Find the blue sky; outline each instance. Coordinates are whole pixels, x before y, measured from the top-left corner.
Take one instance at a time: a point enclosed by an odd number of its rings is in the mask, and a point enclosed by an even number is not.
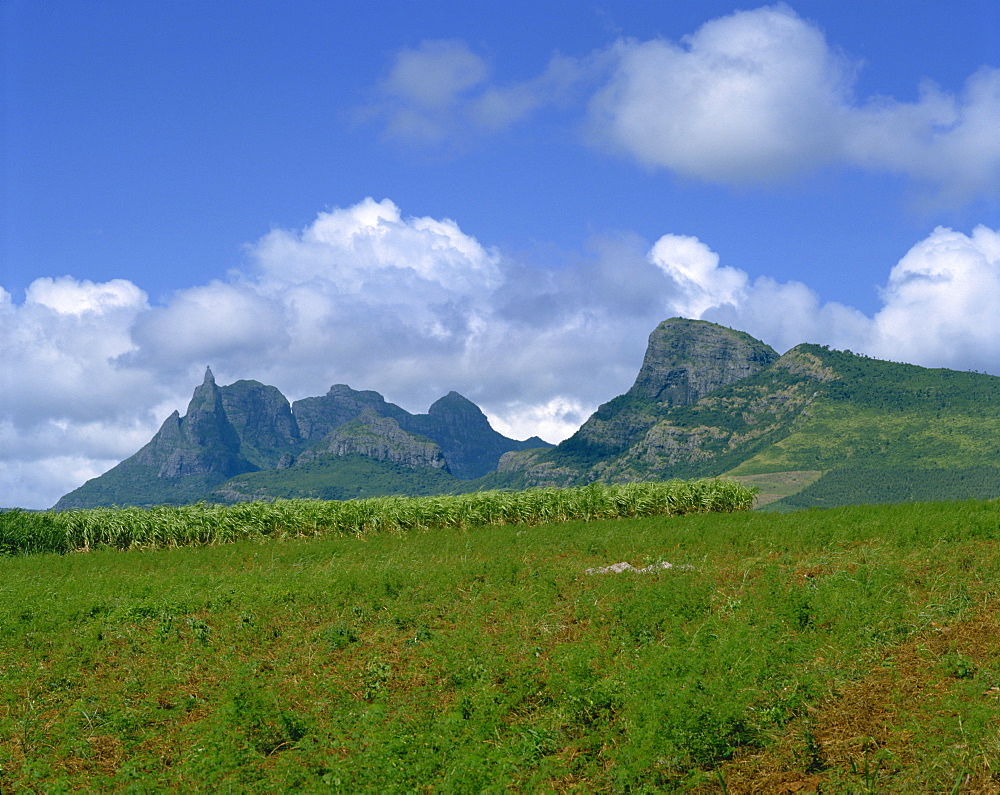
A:
[[[772,5],[695,2],[372,3],[352,7],[326,2],[59,2],[7,0],[2,7],[4,93],[1,293],[0,502],[40,508],[139,448],[173,408],[182,409],[208,363],[221,383],[247,377],[274,384],[294,400],[344,381],[419,411],[452,388],[481,404],[499,429],[517,436],[564,437],[601,402],[629,388],[654,323],[675,314],[708,318],[750,332],[782,350],[807,340],[900,360],[1000,374],[1000,5],[994,2],[802,2]]]

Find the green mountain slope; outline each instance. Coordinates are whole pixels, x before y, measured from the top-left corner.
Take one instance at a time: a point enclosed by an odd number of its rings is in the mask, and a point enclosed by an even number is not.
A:
[[[822,388],[811,406],[807,421],[782,440],[742,463],[733,473],[742,474],[800,469],[829,469],[841,466],[884,468],[927,468],[958,467],[991,463],[1000,464],[1000,377],[886,362],[814,346],[798,346],[813,353],[836,377]]]
[[[822,505],[1000,496],[1000,377],[888,362],[810,344],[798,345],[782,355],[750,335],[708,322],[673,318],[654,328],[640,372],[630,390],[602,405],[575,434],[554,448],[535,438],[519,442],[496,433],[479,407],[453,391],[433,404],[426,414],[413,415],[374,392],[336,385],[325,395],[289,403],[277,389],[249,380],[218,388],[209,370],[182,418],[176,411],[140,452],[58,501],[57,508],[296,497],[340,498],[389,494],[455,493],[468,490],[719,476],[754,478],[770,486],[766,498],[776,510]]]
[[[334,385],[325,396],[297,400],[293,405],[274,387],[246,380],[219,388],[209,368],[201,385],[196,389],[184,417],[175,411],[141,450],[112,469],[59,499],[56,510],[121,505],[185,504],[201,500],[228,501],[282,497],[321,497],[330,499],[391,494],[414,495],[475,490],[481,479],[494,471],[501,456],[508,451],[551,446],[536,437],[521,442],[496,433],[479,407],[454,391],[434,403],[426,414],[412,414],[385,400],[378,392],[354,390],[345,385]],[[489,482],[521,482],[517,477],[507,476]]]
[[[803,497],[785,496],[778,507],[996,496],[1000,461],[1000,377],[887,362],[809,344],[800,345],[754,373],[683,402],[645,397],[633,390],[605,404],[576,435],[550,451],[505,457],[500,468],[520,472],[528,485],[579,483],[594,480],[616,481],[721,475],[739,476],[820,471],[823,477],[802,479]],[[623,428],[618,446],[595,444],[595,429]],[[704,325],[674,321],[670,332],[690,337],[706,334]],[[871,485],[878,472],[881,486]]]
[[[209,368],[202,384],[195,390],[184,417],[175,411],[165,421],[154,438],[136,453],[101,476],[89,481],[60,499],[55,507],[60,509],[98,507],[124,504],[145,506],[160,504],[184,504],[202,499],[207,491],[234,475],[259,468],[251,459],[262,457],[250,438],[244,423],[237,429],[227,412],[223,392],[216,384]]]
[[[209,501],[227,503],[252,500],[305,498],[340,500],[402,494],[416,496],[446,493],[460,489],[458,484],[465,483],[439,469],[428,467],[412,467],[355,453],[343,455],[326,454],[298,467],[248,473],[231,479],[213,489],[207,496]]]
[[[769,505],[767,510],[784,511],[811,508],[835,507],[846,504],[874,504],[974,499],[1000,499],[1000,467],[984,465],[976,467],[918,468],[899,467],[873,468],[848,466],[832,470],[801,490]]]

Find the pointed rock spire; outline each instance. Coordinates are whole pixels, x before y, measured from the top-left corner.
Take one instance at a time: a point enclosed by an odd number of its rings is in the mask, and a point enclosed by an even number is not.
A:
[[[215,379],[210,367],[211,366],[207,366],[203,382],[203,384],[215,384]]]

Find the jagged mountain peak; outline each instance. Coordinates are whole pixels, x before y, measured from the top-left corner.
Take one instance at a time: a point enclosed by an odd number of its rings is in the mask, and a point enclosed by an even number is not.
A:
[[[360,455],[380,462],[434,470],[436,477],[476,478],[495,470],[501,454],[513,449],[522,449],[527,445],[495,432],[480,408],[454,390],[435,402],[427,414],[411,414],[373,390],[356,390],[345,384],[333,384],[325,396],[305,398],[291,405],[278,389],[253,380],[241,380],[219,387],[209,366],[202,382],[195,389],[184,416],[174,410],[147,445],[111,470],[61,498],[58,508],[120,504],[150,504],[213,499],[213,489],[235,475],[271,470],[294,470],[299,463]]]
[[[801,344],[782,355],[748,334],[705,321],[671,317],[651,332],[642,367],[629,391],[603,404],[574,435],[551,451],[536,437],[519,443],[496,432],[478,406],[454,390],[434,402],[426,414],[412,414],[375,393],[335,383],[325,396],[301,399],[291,406],[276,388],[250,380],[219,387],[209,367],[184,416],[174,410],[151,441],[135,455],[61,499],[56,508],[301,496],[439,493],[464,489],[459,483],[488,475],[469,489],[724,475],[756,477],[770,474],[820,477],[816,487],[844,502],[879,480],[872,472],[896,472],[892,495],[915,479],[933,486],[926,494],[940,499],[972,494],[962,483],[983,481],[1000,494],[1000,378],[882,361],[813,344]],[[944,488],[942,474],[949,467],[959,467],[958,486]],[[254,483],[233,488],[238,479]]]
[[[459,413],[477,417],[482,416],[485,420],[485,416],[480,408],[473,402],[469,400],[456,391],[452,390],[432,404],[428,410],[428,414],[433,415],[440,415],[448,413],[454,414]]]

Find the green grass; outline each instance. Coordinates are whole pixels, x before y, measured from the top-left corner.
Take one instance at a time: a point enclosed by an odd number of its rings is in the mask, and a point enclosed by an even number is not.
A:
[[[970,410],[963,414],[953,411],[942,418],[940,413],[923,407],[906,410],[891,410],[846,403],[828,403],[813,407],[810,420],[784,438],[734,468],[733,474],[752,474],[765,472],[803,470],[826,470],[845,465],[874,469],[966,467],[977,461],[995,463],[1000,455],[1000,419],[985,406],[978,415]]]
[[[758,507],[768,505],[798,493],[818,480],[825,474],[822,470],[806,470],[802,471],[785,471],[771,472],[752,475],[723,475],[726,477],[758,490],[756,501]]]
[[[1000,766],[995,698],[982,695],[1000,684],[999,634],[989,620],[1000,589],[1000,504],[968,502],[847,508],[776,515],[747,512],[551,523],[411,529],[275,541],[261,537],[213,546],[0,556],[0,791],[128,790],[401,792],[406,791],[717,791],[768,774],[770,757],[803,777],[817,777],[828,791],[950,791],[957,780],[985,789]],[[882,670],[889,691],[863,714],[888,715],[865,744],[835,734],[837,713]],[[587,575],[586,569],[618,562],[679,564],[650,574]]]
[[[239,494],[241,498],[266,499],[284,499],[305,498],[327,500],[345,500],[398,494],[419,495],[440,494],[454,489],[463,482],[444,472],[428,467],[410,467],[357,454],[349,454],[342,456],[325,455],[314,461],[291,468],[267,470],[239,475],[218,486],[209,496],[212,501],[233,502],[232,495]]]
[[[513,492],[488,491],[446,496],[384,497],[342,501],[294,500],[243,503],[227,506],[200,504],[179,506],[100,508],[33,513],[16,510],[0,514],[0,554],[44,551],[63,552],[108,546],[120,549],[142,547],[217,544],[243,539],[359,534],[375,531],[405,530],[582,519],[599,519],[654,515],[677,515],[694,512],[744,510],[753,506],[755,489],[731,481],[704,480],[615,484],[594,483],[570,489],[542,488]]]
[[[1000,497],[1000,467],[988,466],[936,468],[936,469],[901,467],[869,468],[845,466],[826,473],[794,493],[786,495],[771,507],[780,510],[793,510],[805,508],[824,508],[847,504],[870,504],[953,499],[994,499]],[[759,486],[763,492],[766,487],[752,477],[735,478],[747,485]]]

